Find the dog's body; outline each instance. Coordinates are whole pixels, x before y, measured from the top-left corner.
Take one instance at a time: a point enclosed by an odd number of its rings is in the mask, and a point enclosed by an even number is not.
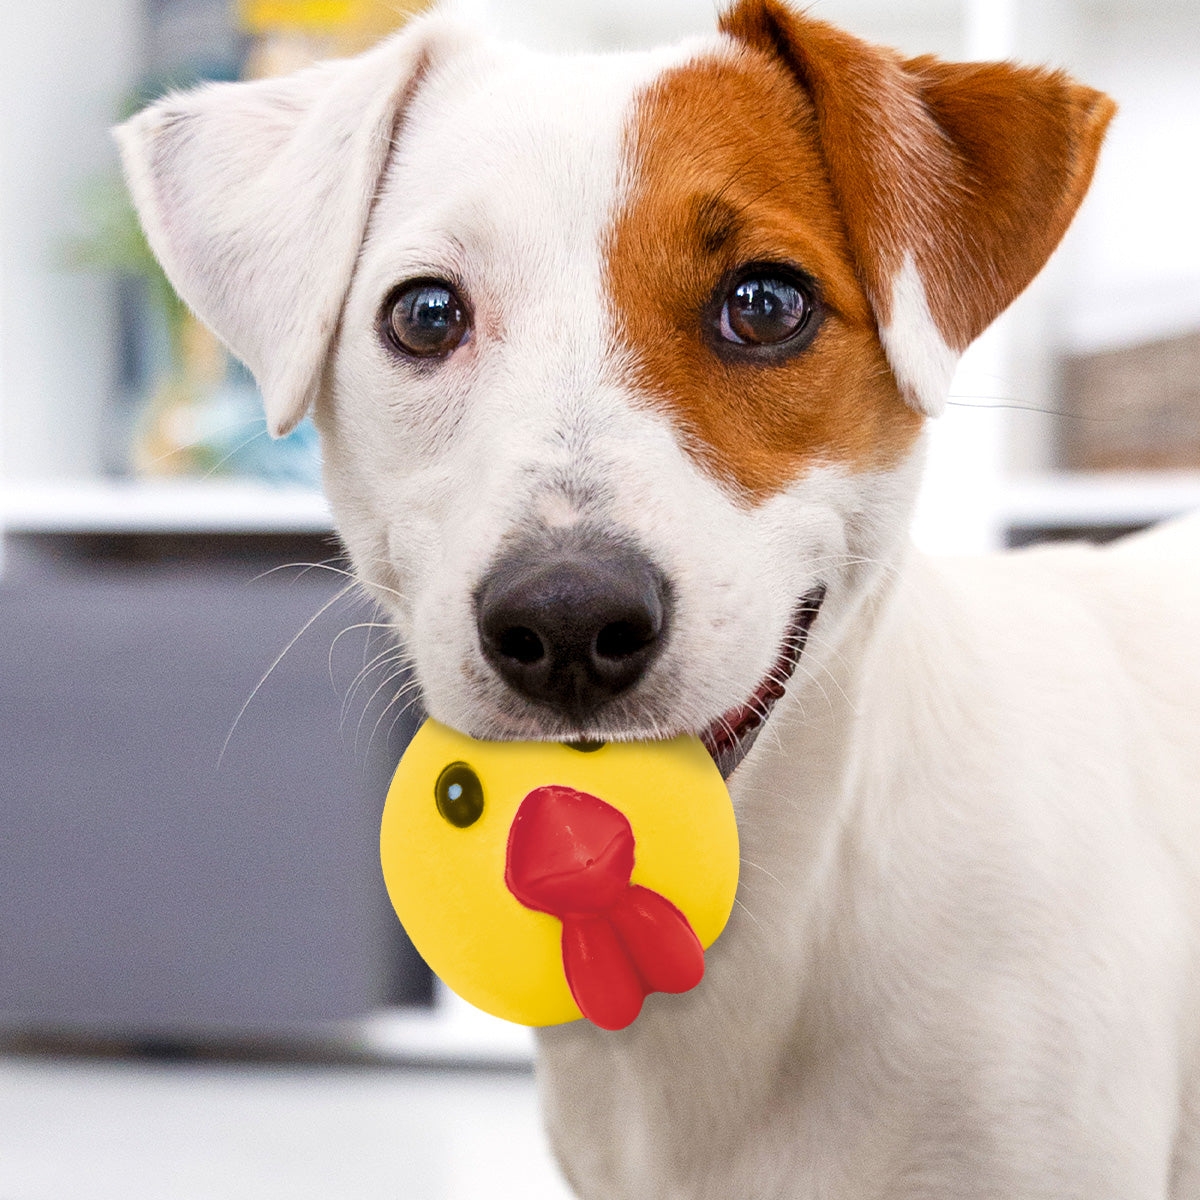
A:
[[[583,1197],[1088,1197],[1195,1197],[1200,1191],[1195,1102],[1197,891],[1200,845],[1195,679],[1200,678],[1198,523],[1193,520],[1105,551],[1074,548],[942,563],[911,556],[895,586],[854,620],[823,683],[777,708],[769,733],[733,782],[745,857],[737,908],[711,959],[703,992],[653,1005],[618,1039],[576,1023],[542,1033],[542,1069],[551,1130]]]
[[[1186,522],[1103,551],[1068,549],[958,562],[928,561],[906,547],[926,417],[941,408],[956,356],[1028,282],[1058,241],[1086,188],[1111,105],[1097,94],[1047,72],[899,59],[766,0],[742,0],[715,37],[654,54],[559,60],[491,44],[438,17],[360,57],[275,82],[219,86],[161,102],[122,131],[127,166],[151,241],[184,296],[257,372],[276,433],[316,406],[333,509],[359,575],[395,621],[433,716],[481,737],[604,738],[701,733],[730,779],[744,849],[738,906],[693,993],[651,997],[631,1028],[612,1034],[580,1022],[542,1031],[540,1072],[554,1144],[572,1184],[585,1199],[1181,1197],[1200,1196],[1194,978],[1199,932],[1200,525]]]

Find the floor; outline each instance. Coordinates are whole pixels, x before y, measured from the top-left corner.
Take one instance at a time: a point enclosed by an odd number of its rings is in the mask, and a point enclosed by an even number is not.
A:
[[[532,1075],[520,1071],[186,1062],[0,1055],[0,1200],[565,1200],[569,1200],[539,1128]]]

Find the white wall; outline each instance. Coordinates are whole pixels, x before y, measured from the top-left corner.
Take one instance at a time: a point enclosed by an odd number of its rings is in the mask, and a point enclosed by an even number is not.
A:
[[[63,265],[65,242],[80,226],[80,188],[91,175],[115,166],[115,153],[106,131],[119,100],[140,71],[141,21],[139,0],[0,0],[0,319],[0,476],[9,479],[89,473],[100,455],[103,416],[111,396],[115,366],[114,294],[109,279],[68,271]]]
[[[719,14],[732,0],[456,0],[458,7],[474,16],[487,18],[497,28],[530,44],[557,49],[645,48],[691,34],[713,32]],[[858,34],[912,53],[928,52],[955,53],[960,39],[960,0],[897,0],[890,4],[874,0],[806,0],[800,5],[817,18],[840,24]]]
[[[1200,0],[1187,4],[1149,3],[1132,6],[1133,18],[1099,14],[1085,27],[1078,53],[1078,68],[1089,80],[1115,97],[1121,107],[1112,127],[1088,205],[1081,215],[1066,334],[1070,348],[1084,350],[1129,344],[1200,328]]]

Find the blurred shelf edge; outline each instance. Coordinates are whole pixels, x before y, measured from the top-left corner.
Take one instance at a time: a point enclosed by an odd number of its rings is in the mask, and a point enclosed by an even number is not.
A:
[[[17,483],[0,487],[0,533],[19,534],[130,533],[332,533],[334,528],[327,500],[318,492],[302,487],[227,480],[90,480]],[[1055,472],[1014,477],[1002,485],[995,515],[1000,526],[1028,527],[1141,525],[1200,508],[1200,472],[1195,471]]]
[[[187,479],[154,481],[113,479],[103,480],[15,482],[0,486],[0,534],[98,533],[333,533],[333,524],[324,495],[306,487],[245,481]]]
[[[435,980],[435,1002],[432,1008],[383,1008],[357,1018],[299,1027],[278,1026],[267,1033],[217,1027],[177,1026],[150,1027],[103,1024],[61,1027],[0,1013],[0,1053],[76,1054],[109,1056],[133,1051],[165,1056],[268,1060],[274,1062],[495,1070],[531,1070],[535,1056],[534,1030],[496,1018],[472,1007]]]
[[[998,524],[1008,528],[1110,527],[1146,525],[1200,509],[1200,470],[1196,471],[1060,472],[1009,479],[1000,491]]]
[[[405,1062],[493,1067],[530,1067],[534,1058],[534,1035],[532,1029],[490,1016],[460,999],[439,981],[435,981],[435,1004],[430,1010],[384,1010],[351,1024],[347,1031],[348,1039],[374,1057]]]

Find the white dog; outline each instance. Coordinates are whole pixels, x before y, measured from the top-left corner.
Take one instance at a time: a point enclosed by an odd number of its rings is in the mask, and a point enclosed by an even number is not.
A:
[[[1088,184],[1112,103],[1058,74],[1009,66],[905,60],[767,0],[740,0],[715,35],[660,52],[555,58],[480,38],[444,15],[421,21],[367,54],[275,81],[213,86],[161,101],[120,130],[127,169],[151,242],[182,295],[257,374],[275,433],[316,411],[333,511],[359,574],[402,634],[431,714],[479,737],[616,739],[700,732],[730,780],[745,855],[737,908],[693,993],[651,997],[636,1023],[615,1034],[578,1022],[542,1032],[539,1070],[553,1143],[574,1189],[591,1200],[1174,1199],[1200,1196],[1197,960],[1200,861],[1200,528],[1187,522],[1101,551],[1076,547],[943,563],[918,556],[906,542],[926,419],[941,410],[956,357],[1027,284],[1059,241]]]

